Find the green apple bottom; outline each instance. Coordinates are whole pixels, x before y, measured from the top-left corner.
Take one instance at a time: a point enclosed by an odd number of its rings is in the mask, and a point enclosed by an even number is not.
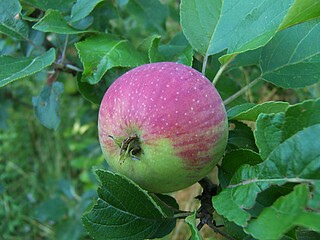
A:
[[[227,142],[228,129],[226,113],[223,103],[217,91],[209,80],[200,73],[192,68],[178,63],[168,62],[145,64],[129,71],[117,79],[106,92],[100,106],[98,121],[99,139],[104,155],[108,163],[113,170],[126,176],[146,190],[156,193],[167,193],[183,189],[195,183],[207,175],[221,158],[225,149]]]

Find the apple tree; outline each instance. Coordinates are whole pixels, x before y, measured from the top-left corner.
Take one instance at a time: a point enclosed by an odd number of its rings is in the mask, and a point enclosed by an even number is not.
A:
[[[45,127],[56,131],[63,120],[60,116],[60,101],[64,96],[64,91],[78,92],[85,99],[100,108],[99,123],[99,135],[103,151],[111,168],[95,170],[95,173],[101,184],[97,191],[98,197],[82,215],[82,224],[93,239],[143,239],[164,238],[174,231],[177,221],[185,221],[189,227],[191,239],[204,239],[200,230],[205,226],[210,228],[212,237],[221,236],[228,239],[317,239],[320,235],[320,51],[320,2],[316,0],[251,0],[79,0],[2,0],[0,4],[0,87],[5,88],[15,81],[36,81],[44,86],[31,102],[36,118]],[[170,192],[186,187],[198,181],[203,192],[197,197],[200,206],[190,211],[180,210],[178,202]],[[172,63],[206,79],[205,85],[201,85],[172,67]],[[71,74],[76,86],[60,82],[58,77],[65,72]],[[158,127],[154,132],[143,139],[143,130],[136,128],[143,125]],[[153,71],[141,71],[127,79],[130,72],[151,65],[160,67]],[[183,155],[190,163],[186,172],[180,161]],[[199,164],[209,157],[209,164],[204,164],[198,176]],[[151,162],[153,166],[133,167],[145,161]],[[191,117],[188,111],[178,112],[188,108],[196,111]],[[217,179],[211,177],[214,166],[217,171]],[[119,136],[117,126],[128,134]],[[158,103],[164,98],[169,98],[165,106]],[[204,104],[196,109],[198,98]],[[131,126],[130,134],[122,125]],[[181,101],[176,101],[172,94],[181,97]],[[130,125],[132,121],[138,122],[134,128]],[[186,176],[196,176],[187,182]],[[132,97],[131,93],[136,93],[137,100]],[[180,130],[186,133],[181,137]],[[203,126],[212,123],[208,128]]]

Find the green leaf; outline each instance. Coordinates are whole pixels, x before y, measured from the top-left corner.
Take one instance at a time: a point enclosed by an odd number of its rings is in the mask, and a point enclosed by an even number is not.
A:
[[[282,139],[284,140],[290,137],[299,131],[300,131],[307,127],[320,123],[320,98],[319,98],[315,100],[307,100],[301,103],[290,106],[286,112],[285,123],[286,129],[285,127],[283,131],[283,135]]]
[[[232,177],[237,170],[244,164],[255,165],[262,162],[262,160],[259,154],[251,150],[247,149],[238,149],[228,152],[223,158],[222,163],[220,167],[219,168],[219,181],[222,188],[223,188],[227,187]]]
[[[65,202],[59,197],[53,197],[39,204],[34,210],[34,217],[41,222],[52,221],[61,221],[66,214],[67,212],[67,207]]]
[[[64,13],[69,11],[71,8],[75,0],[24,0],[27,4],[33,6],[42,10],[45,11],[52,9],[58,10]]]
[[[80,219],[78,218],[72,218],[70,215],[68,218],[64,219],[61,221],[59,221],[54,230],[55,232],[56,239],[63,240],[77,240],[82,238],[87,235],[86,234],[84,228]]]
[[[24,41],[28,39],[28,35],[29,29],[26,23],[22,20],[21,20],[19,15],[21,11],[21,6],[18,0],[2,0],[0,3],[0,33],[2,33],[9,36],[9,37],[14,38],[21,41]]]
[[[241,202],[239,200],[234,197],[234,194],[231,188],[227,188],[223,190],[217,195],[212,198],[213,206],[216,212],[226,218],[228,221],[233,222],[240,226],[244,226],[249,220],[251,216],[242,206],[239,202]],[[243,196],[246,197],[253,197],[247,194],[247,192],[244,192]],[[239,194],[241,193],[236,193]]]
[[[302,184],[295,187],[293,192],[285,196],[280,198],[270,207],[264,209],[257,219],[253,219],[248,225],[245,229],[245,231],[253,236],[254,238],[263,240],[272,239],[279,239],[287,232],[291,229],[296,226],[302,226],[320,232],[320,213],[314,213],[306,211],[306,206],[310,195],[307,184]]]
[[[42,55],[35,58],[31,57],[25,57],[15,58],[8,56],[0,56],[0,87],[1,87],[11,82],[21,78],[26,77],[40,71],[54,62],[55,58],[55,49],[51,49]]]
[[[185,46],[171,45],[166,44],[168,45],[165,45],[159,46],[159,54],[162,61],[178,62],[185,65],[190,66],[192,66],[193,58],[193,50],[191,46],[189,45]]]
[[[191,236],[190,240],[201,240],[203,239],[198,229],[197,230],[196,217],[196,211],[193,211],[195,212],[191,215],[185,218],[185,222],[189,225],[191,232]]]
[[[271,113],[276,113],[283,112],[288,108],[289,104],[288,102],[279,102],[272,101],[268,102],[265,102],[261,104],[256,104],[248,103],[240,105],[238,105],[229,110],[228,109],[227,115],[229,120],[241,120],[254,121],[258,118],[259,114],[264,113],[266,114]]]
[[[154,200],[158,206],[160,206],[165,213],[171,217],[173,209],[179,210],[179,206],[176,200],[172,197],[168,195],[158,194],[150,194],[150,195]],[[172,220],[170,224],[164,221],[159,227],[156,233],[151,237],[149,238],[161,238],[166,236],[174,229],[176,225],[176,221]]]
[[[52,32],[62,34],[77,34],[86,32],[88,31],[78,30],[74,28],[67,22],[63,16],[60,11],[56,10],[49,9],[46,13],[44,17],[37,22],[33,27],[35,29],[44,32]]]
[[[60,96],[63,91],[63,84],[59,82],[55,82],[50,86],[44,86],[44,87],[38,97],[34,97],[33,96],[32,101],[34,108],[35,114],[38,120],[46,127],[50,129],[56,130],[58,127],[60,123],[60,106],[59,104]]]
[[[233,177],[228,188],[224,189],[218,196],[213,197],[213,203],[216,211],[223,216],[241,226],[246,226],[251,215],[245,210],[252,208],[258,193],[268,188],[272,184],[281,185],[287,182],[300,183],[306,182],[314,186],[320,180],[320,141],[315,141],[314,138],[320,135],[320,123],[319,124],[303,129],[276,147],[265,161],[255,166],[243,165],[236,173]]]
[[[312,231],[308,229],[302,228],[298,228],[296,232],[296,238],[299,239],[304,240],[302,239],[316,240],[320,239],[320,232],[317,233],[317,232]]]
[[[81,60],[84,66],[83,76],[82,81],[85,81],[91,84],[94,84],[100,81],[104,74],[110,69],[116,67],[135,67],[147,63],[148,61],[146,56],[134,49],[128,41],[124,40],[120,40],[115,37],[111,35],[106,34],[104,35],[99,35],[89,38],[84,41],[77,43],[76,46]]]
[[[167,44],[163,45],[159,45],[160,40],[161,36],[159,35],[152,35],[144,40],[138,49],[148,53],[149,62],[162,62],[166,61],[173,62],[178,62],[191,67],[193,60],[193,50],[186,40],[186,42],[182,40],[175,39]]]
[[[254,151],[257,151],[257,147],[256,147],[254,138],[253,133],[250,127],[244,123],[237,121],[232,121],[231,120],[230,125],[232,129],[229,133],[228,140],[228,147],[232,149],[242,148],[246,149],[250,149]]]
[[[244,67],[248,66],[259,65],[262,48],[257,48],[257,49],[244,52],[238,54],[231,63],[230,62],[229,68],[235,68]]]
[[[173,213],[170,208],[164,209],[164,204],[160,207],[158,204],[148,193],[133,182],[122,175],[101,170],[97,170],[97,174],[102,184],[98,191],[99,198],[96,204],[91,210],[91,211],[83,215],[82,220],[86,229],[94,239],[104,239],[107,237],[110,239],[138,239],[155,238],[155,232],[159,235],[164,235],[158,232],[159,228],[166,230],[166,235],[173,229],[165,229],[164,226],[175,226],[171,225],[176,221],[173,217]]]
[[[256,144],[260,151],[261,158],[265,160],[274,149],[283,141],[282,138],[282,130],[284,127],[284,120],[285,114],[283,113],[280,113],[276,114],[260,114],[256,122],[256,130],[254,131],[254,135],[256,140]]]
[[[42,53],[44,50],[45,33],[32,29],[30,29],[29,34],[29,41],[25,41],[21,42],[21,49],[26,57],[32,56],[36,56]]]
[[[161,4],[159,0],[130,0],[127,5],[127,9],[130,14],[135,17],[138,21],[146,26],[146,28],[150,29],[152,31],[161,32],[159,33],[163,32],[164,27],[166,18],[168,17],[168,9],[166,5]]]
[[[296,0],[288,12],[279,29],[283,29],[293,25],[307,21],[315,18],[320,17],[320,5],[319,1],[309,0]]]
[[[313,84],[319,81],[320,77],[320,45],[313,39],[318,39],[320,36],[320,19],[311,21],[291,27],[280,32],[263,48],[261,55],[261,60],[260,64],[261,66],[263,79],[283,88],[298,88]]]
[[[222,75],[220,79],[215,86],[219,93],[222,99],[224,100],[231,96],[237,92],[241,89],[241,87],[237,81],[236,79],[227,77]],[[246,102],[240,97],[235,100],[229,104],[228,105],[228,106],[234,104],[236,105]],[[240,99],[242,100],[239,100]]]
[[[73,5],[71,13],[71,22],[75,22],[80,20],[88,16],[91,12],[99,3],[103,1],[104,0],[90,0],[92,1],[84,0],[77,0],[77,2]]]
[[[256,0],[249,3],[245,0],[214,1],[208,0],[182,0],[181,7],[181,23],[183,31],[193,47],[202,54],[208,56],[222,51],[228,49],[228,54],[233,54],[255,49],[265,45],[275,34],[292,4],[294,0],[275,1],[271,0]]]
[[[83,75],[79,74],[78,73],[77,80],[77,84],[79,91],[85,99],[95,104],[100,104],[103,97],[105,93],[108,88],[114,81],[128,70],[127,68],[113,68],[107,72],[102,80],[95,84],[89,84],[91,83],[81,81]]]
[[[159,44],[161,37],[160,35],[152,35],[147,38],[139,45],[138,50],[145,52],[148,54],[149,61],[150,63],[155,62],[161,61],[158,50]]]
[[[273,150],[266,161],[257,168],[262,171],[260,174],[272,179],[278,177],[288,181],[303,181],[309,179],[318,179],[320,176],[320,141],[314,141],[314,136],[319,136],[320,130],[320,124],[317,124],[310,127],[305,128],[286,140]]]
[[[174,197],[170,196],[171,195],[159,194],[154,194],[155,197],[154,198],[156,201],[158,198],[158,204],[160,199],[163,205],[163,203],[167,205],[168,207],[169,205],[171,209],[179,210],[179,205]],[[153,194],[149,194],[152,196],[153,196]]]
[[[320,211],[320,181],[316,182],[314,186],[314,190],[315,194],[314,194],[313,198],[309,199],[308,207],[312,209],[317,210],[319,213]]]
[[[221,0],[214,1],[210,0],[182,0],[180,7],[181,25],[184,33],[186,37],[194,49],[195,49],[203,55],[212,55],[209,52],[210,45],[213,44],[212,38],[213,38],[220,17],[222,13],[222,9],[223,1]]]
[[[257,145],[260,150],[261,157],[265,160],[275,147],[296,133],[302,130],[307,127],[320,123],[320,99],[316,99],[314,100],[307,100],[301,103],[289,106],[284,114],[269,115],[261,114],[258,119],[256,125],[256,129],[254,133]]]

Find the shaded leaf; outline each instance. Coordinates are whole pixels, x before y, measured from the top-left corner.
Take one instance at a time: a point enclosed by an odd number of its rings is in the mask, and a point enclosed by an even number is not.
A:
[[[37,57],[25,57],[15,58],[8,56],[0,56],[0,87],[1,87],[11,82],[21,78],[26,77],[40,71],[54,62],[55,58],[55,49],[51,49],[42,55]]]
[[[18,0],[2,0],[0,3],[0,33],[7,35],[12,38],[23,41],[28,39],[28,35],[29,29],[26,23],[22,20],[21,20],[19,15],[21,11],[21,6]]]
[[[159,0],[130,0],[127,5],[127,9],[129,13],[130,13],[149,29],[153,31],[162,32],[164,28],[165,21],[168,16],[168,9],[166,5],[161,4]]]
[[[189,45],[185,46],[171,45],[163,45],[159,47],[159,53],[161,61],[179,62],[180,63],[188,66],[192,66],[193,56],[193,50],[191,46]]]
[[[280,32],[263,48],[261,55],[261,60],[260,64],[261,66],[263,79],[283,88],[298,88],[313,84],[319,81],[320,77],[320,45],[313,39],[318,39],[320,36],[320,19],[311,21],[291,27]]]
[[[110,69],[116,67],[135,67],[144,64],[148,62],[147,58],[148,57],[134,49],[129,42],[125,40],[121,40],[111,35],[106,34],[104,35],[101,34],[87,39],[84,41],[77,43],[76,45],[79,55],[84,66],[84,68],[82,80],[91,84],[94,84],[100,81],[104,74]]]
[[[89,84],[91,83],[81,81],[82,75],[80,74],[77,75],[77,84],[79,91],[85,99],[95,104],[100,104],[101,101],[105,93],[108,88],[114,81],[128,70],[127,68],[113,68],[105,74],[104,78],[102,80],[95,84]]]
[[[276,113],[283,112],[288,108],[289,104],[288,102],[279,102],[271,101],[269,102],[265,102],[261,104],[256,104],[248,103],[240,105],[238,105],[228,110],[227,115],[229,120],[241,120],[254,121],[258,118],[259,114],[264,113],[266,114],[271,113]]]
[[[320,232],[317,233],[317,232],[309,230],[309,229],[302,228],[298,228],[296,232],[297,239],[301,239],[316,240],[320,239]]]
[[[87,235],[86,234],[84,228],[80,219],[74,219],[69,217],[67,220],[61,221],[58,223],[55,229],[55,234],[58,240],[77,240],[82,238]]]
[[[191,67],[193,60],[193,50],[186,40],[186,41],[175,39],[167,44],[163,45],[159,45],[160,40],[161,36],[159,35],[152,35],[143,41],[143,42],[138,49],[148,53],[149,62],[163,62],[167,61],[170,62],[178,62]]]
[[[45,33],[32,29],[29,32],[29,40],[31,41],[25,41],[21,42],[21,48],[25,56],[30,57],[28,56],[33,56],[41,54],[45,48],[42,46],[45,40]]]
[[[50,9],[53,9],[58,10],[64,13],[64,12],[68,12],[71,8],[75,0],[23,0],[30,5],[40,9],[44,11],[46,11]]]
[[[145,39],[140,45],[138,49],[139,50],[143,51],[148,53],[149,63],[161,61],[160,59],[158,50],[159,44],[161,37],[160,35],[152,35]]]
[[[34,217],[40,221],[40,222],[51,221],[59,221],[63,219],[67,212],[67,207],[65,202],[59,197],[54,197],[40,203],[34,210]]]
[[[179,206],[176,200],[172,197],[168,195],[158,194],[151,194],[149,195],[153,198],[157,205],[161,206],[162,209],[166,214],[171,215],[173,210],[174,209],[178,210],[179,208]],[[156,233],[152,236],[149,238],[160,238],[164,237],[170,233],[175,227],[176,225],[176,221],[173,220],[169,225],[167,222],[163,222],[159,227]],[[169,205],[169,209],[168,207]]]
[[[56,130],[58,127],[60,123],[60,103],[59,105],[60,96],[63,91],[63,84],[59,82],[55,82],[50,86],[44,86],[39,96],[35,97],[32,98],[32,102],[34,107],[35,114],[38,120],[46,127],[50,129]]]
[[[63,16],[60,11],[56,10],[49,9],[46,13],[44,17],[37,22],[33,27],[35,29],[44,32],[52,32],[62,34],[77,34],[86,32],[88,31],[78,30],[74,28],[67,22]]]
[[[258,49],[250,50],[245,52],[239,53],[229,65],[229,68],[233,68],[244,67],[248,66],[259,65],[260,61],[260,57],[262,49],[263,48],[256,48]]]
[[[167,226],[174,226],[173,212],[168,208],[163,205],[159,206],[157,201],[154,200],[148,193],[133,182],[125,177],[115,173],[98,170],[97,174],[102,184],[98,191],[99,198],[95,206],[87,213],[83,215],[82,220],[87,231],[96,239],[104,239],[107,237],[110,239],[138,239],[153,238],[164,235],[158,231],[161,229],[167,234],[172,230],[165,227]]]
[[[239,91],[241,88],[241,87],[237,81],[235,79],[223,76],[221,76],[220,80],[217,82],[215,86],[219,93],[222,99],[224,100],[231,96],[235,93]],[[243,103],[244,101],[240,95],[241,101],[235,100],[229,104],[227,106],[232,105],[233,102],[236,105]],[[237,99],[239,99],[238,97]]]
[[[246,149],[250,149],[254,151],[257,151],[257,147],[256,147],[254,138],[253,133],[250,127],[244,123],[237,121],[232,121],[230,122],[233,128],[229,133],[228,140],[228,147],[232,149],[242,148]]]
[[[251,150],[247,149],[238,149],[228,152],[223,158],[222,163],[220,167],[219,168],[219,182],[222,188],[224,188],[228,186],[231,179],[235,172],[244,164],[255,165],[262,162],[262,160],[259,154]]]

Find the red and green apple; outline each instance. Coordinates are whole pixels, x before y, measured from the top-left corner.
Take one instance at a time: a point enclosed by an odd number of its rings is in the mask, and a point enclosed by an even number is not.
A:
[[[172,192],[188,187],[206,176],[214,167],[222,157],[227,143],[228,128],[225,108],[217,91],[209,80],[195,69],[178,63],[168,62],[145,64],[129,71],[117,79],[106,92],[100,106],[98,121],[99,139],[105,158],[112,169],[126,176],[148,191],[158,193]]]

